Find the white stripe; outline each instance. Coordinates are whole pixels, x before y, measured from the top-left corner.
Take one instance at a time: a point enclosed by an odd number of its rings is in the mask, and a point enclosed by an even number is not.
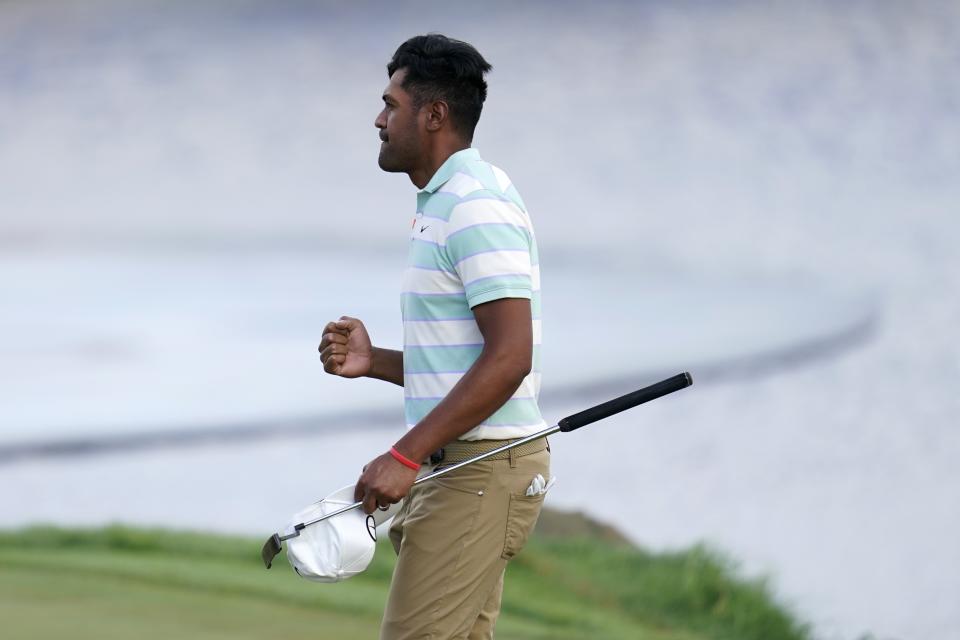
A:
[[[498,167],[490,165],[491,170],[496,178],[500,190],[505,193],[512,183],[510,179],[504,171]]]
[[[403,293],[432,294],[440,294],[463,293],[465,289],[456,274],[432,270],[409,267],[404,274],[403,283]]]
[[[452,193],[459,197],[463,197],[475,191],[482,190],[483,186],[476,178],[464,173],[456,173],[437,191],[441,193]]]
[[[404,345],[414,346],[460,345],[469,344],[479,344],[485,342],[474,319],[460,320],[410,321],[404,323]],[[532,323],[533,345],[542,345],[542,320],[534,319]]]
[[[441,247],[445,246],[446,235],[445,228],[445,221],[433,220],[422,221],[418,224],[416,224],[411,228],[410,239],[427,242],[438,245]]]
[[[455,274],[432,270],[409,267],[404,274],[402,286],[404,293],[427,294],[443,294],[464,293],[465,289],[459,277]],[[484,278],[522,274],[530,276],[533,292],[541,289],[539,265],[533,265],[528,273],[523,271],[514,272],[505,270],[505,267],[482,276]],[[485,282],[481,279],[478,284]],[[468,286],[473,282],[467,281]]]
[[[510,439],[524,437],[536,433],[545,429],[549,426],[544,422],[537,425],[515,425],[485,426],[482,424],[464,434],[458,439],[470,441],[489,439]],[[412,429],[415,425],[411,424],[407,424],[407,430]]]
[[[463,374],[457,373],[424,373],[414,374],[406,373],[404,377],[404,394],[406,398],[445,398],[461,378]],[[538,372],[532,372],[524,380],[511,398],[521,398],[528,399],[537,397],[542,374]]]
[[[483,339],[475,320],[471,319],[462,320],[410,321],[404,323],[404,344],[411,346],[453,345],[464,344],[476,344],[483,343]]]
[[[515,398],[538,398],[542,376],[541,372],[532,372],[525,377],[512,397]]]
[[[482,283],[485,280],[494,279],[501,276],[522,275],[526,275],[530,277],[532,291],[540,291],[540,270],[539,265],[532,265],[529,272],[508,272],[504,271],[492,273],[484,276],[480,280],[465,281],[465,286],[469,286]]]
[[[493,199],[477,199],[460,203],[455,206],[446,227],[446,234],[445,238],[460,230],[473,225],[493,223],[504,224],[510,224],[525,228],[532,233],[532,226],[527,215],[514,204],[510,202]]]
[[[533,277],[530,261],[530,253],[525,251],[492,251],[478,254],[467,258],[455,265],[455,269],[463,282],[471,282],[480,278],[500,275],[519,274],[531,274],[531,281]],[[537,282],[533,287],[539,287],[539,277]]]
[[[548,425],[544,422],[539,423],[541,424],[510,426],[505,425],[488,427],[482,424],[459,438],[463,440],[506,439],[524,437],[546,429]]]

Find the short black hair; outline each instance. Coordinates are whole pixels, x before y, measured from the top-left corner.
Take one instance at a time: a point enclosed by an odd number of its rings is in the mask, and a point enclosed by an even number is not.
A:
[[[431,33],[410,38],[397,49],[387,66],[388,77],[401,68],[407,70],[402,87],[412,95],[415,109],[433,100],[444,100],[449,106],[449,116],[455,129],[471,142],[487,93],[487,84],[483,76],[493,68],[471,44],[439,34]]]

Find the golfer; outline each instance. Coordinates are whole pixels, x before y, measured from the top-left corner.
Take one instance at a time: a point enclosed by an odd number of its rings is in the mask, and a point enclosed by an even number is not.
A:
[[[546,428],[537,404],[539,390],[540,294],[538,258],[532,224],[522,199],[505,172],[483,160],[471,144],[488,88],[483,76],[492,68],[472,45],[437,34],[413,37],[399,47],[387,66],[389,82],[382,96],[383,108],[374,122],[381,140],[378,162],[383,171],[406,173],[418,190],[401,295],[404,342],[402,351],[375,347],[360,319],[345,316],[326,325],[319,349],[326,372],[343,377],[372,377],[404,386],[406,434],[365,466],[355,491],[367,514],[406,498],[389,531],[398,559],[381,628],[381,639],[491,638],[499,610],[506,563],[523,547],[538,517],[543,498],[536,475],[549,479],[549,452],[544,438],[412,488],[422,465],[446,466]]]

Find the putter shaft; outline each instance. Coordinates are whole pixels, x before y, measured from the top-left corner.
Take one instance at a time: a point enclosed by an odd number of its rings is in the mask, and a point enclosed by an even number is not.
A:
[[[546,429],[470,458],[443,468],[417,479],[413,484],[416,485],[439,477],[463,467],[530,442],[556,433],[562,430],[558,424]],[[318,523],[327,519],[362,506],[362,502],[358,501],[314,519],[294,526],[294,532],[280,537],[281,542],[299,536],[299,532],[304,528]]]
[[[431,480],[466,466],[532,441],[559,432],[569,432],[584,426],[684,388],[692,384],[690,373],[684,372],[649,386],[564,418],[555,425],[544,430],[426,475],[416,480],[414,485]],[[358,501],[312,520],[295,525],[292,533],[285,535],[274,534],[263,547],[262,555],[266,568],[270,568],[272,560],[281,549],[281,542],[299,536],[302,529],[348,511],[361,507],[363,503]]]

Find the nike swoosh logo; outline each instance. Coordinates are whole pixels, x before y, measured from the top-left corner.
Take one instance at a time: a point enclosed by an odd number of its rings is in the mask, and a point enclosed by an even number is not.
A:
[[[428,226],[421,226],[420,231],[420,233],[422,233],[427,229],[428,229],[430,225],[426,225]]]

